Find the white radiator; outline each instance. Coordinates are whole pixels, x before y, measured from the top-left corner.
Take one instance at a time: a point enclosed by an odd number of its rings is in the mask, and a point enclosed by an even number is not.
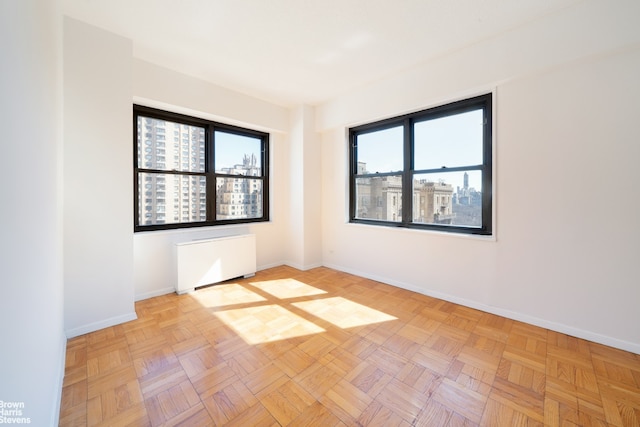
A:
[[[233,236],[180,243],[176,244],[177,260],[177,281],[176,292],[180,294],[191,291],[200,286],[208,285],[241,276],[248,277],[253,276],[256,271],[256,253],[255,234]]]

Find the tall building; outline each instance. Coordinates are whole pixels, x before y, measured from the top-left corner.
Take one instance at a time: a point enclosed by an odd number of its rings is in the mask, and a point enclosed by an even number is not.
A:
[[[206,220],[206,181],[204,177],[154,173],[140,173],[138,183],[141,196],[138,201],[140,224],[158,224]],[[138,117],[138,163],[141,168],[201,172],[205,171],[205,129],[146,117]]]
[[[413,220],[417,222],[439,224],[451,224],[456,215],[453,211],[453,189],[452,185],[441,182],[433,182],[425,180],[415,180],[413,189],[414,199],[413,207],[414,211]]]
[[[481,201],[482,193],[478,191],[474,188],[469,186],[469,175],[465,171],[463,181],[463,188],[458,187],[454,200],[454,204],[473,206],[481,207]]]
[[[249,155],[245,154],[241,164],[237,164],[229,168],[222,168],[218,173],[243,176],[238,178],[224,177],[217,178],[216,186],[217,190],[216,219],[221,220],[226,219],[249,218],[262,216],[262,181],[258,179],[249,179],[245,177],[257,176],[261,176],[261,167],[255,154]]]
[[[357,209],[356,216],[359,218],[376,219],[388,221],[402,221],[402,180],[400,176],[384,176],[382,177],[372,177],[360,179],[356,185],[357,197]],[[451,224],[456,215],[453,210],[454,191],[452,186],[446,183],[423,180],[414,180],[413,187],[413,208],[412,217],[414,222],[442,224]],[[359,170],[366,171],[366,165],[363,163],[358,165]]]

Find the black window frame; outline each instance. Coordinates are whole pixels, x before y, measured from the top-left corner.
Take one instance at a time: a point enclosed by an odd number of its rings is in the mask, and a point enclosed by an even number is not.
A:
[[[392,227],[440,231],[444,232],[488,236],[493,236],[493,189],[492,185],[493,175],[493,123],[493,92],[437,106],[416,112],[353,127],[348,129],[349,155],[349,222],[354,223]],[[482,171],[481,209],[482,215],[481,227],[414,222],[412,217],[413,207],[413,176],[446,172],[465,172],[468,171]],[[477,110],[483,110],[482,151],[482,164],[414,170],[414,124],[427,120],[436,119]],[[400,221],[392,221],[357,217],[357,178],[374,178],[401,175],[402,189],[402,217]],[[358,136],[399,126],[403,127],[403,169],[398,171],[366,173],[358,174]]]
[[[194,228],[238,224],[262,222],[268,222],[270,210],[269,195],[269,133],[213,121],[145,106],[133,104],[133,140],[134,232]],[[138,116],[205,128],[205,172],[190,172],[141,167],[138,163]],[[202,221],[155,224],[140,224],[140,198],[139,177],[140,173],[165,174],[183,176],[206,176],[206,220]],[[215,135],[217,131],[260,139],[261,145],[261,176],[253,176],[219,173],[215,171]],[[218,178],[256,179],[262,181],[262,201],[261,205],[262,213],[261,217],[225,219],[216,219],[217,189],[216,183]]]

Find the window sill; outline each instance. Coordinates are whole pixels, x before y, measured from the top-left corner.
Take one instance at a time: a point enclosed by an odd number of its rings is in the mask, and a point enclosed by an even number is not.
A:
[[[496,242],[497,240],[495,231],[490,235],[484,235],[464,233],[449,232],[437,230],[402,227],[384,226],[372,224],[360,223],[355,223],[347,221],[346,225],[350,227],[363,228],[379,230],[380,232],[395,233],[407,233],[414,234],[414,233],[430,235],[436,237],[449,237],[470,240],[488,242]]]

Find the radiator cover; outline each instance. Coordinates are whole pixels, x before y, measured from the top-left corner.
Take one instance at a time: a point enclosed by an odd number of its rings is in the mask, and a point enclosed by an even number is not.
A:
[[[256,251],[255,234],[245,234],[211,239],[186,242],[176,244],[177,281],[176,292],[180,294],[192,291],[198,287],[213,284],[241,276],[248,277],[253,276],[256,271]]]

